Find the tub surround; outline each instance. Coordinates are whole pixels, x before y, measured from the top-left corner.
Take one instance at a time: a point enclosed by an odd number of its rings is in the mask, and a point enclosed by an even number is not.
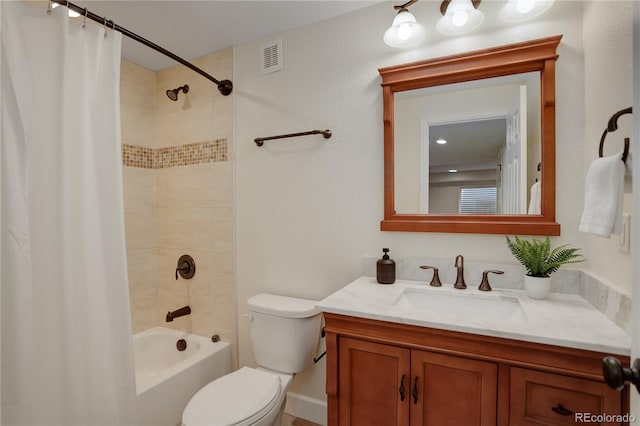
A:
[[[463,290],[455,290],[450,283],[438,288],[433,288],[420,282],[398,279],[394,285],[379,285],[374,277],[361,277],[329,296],[316,305],[325,312],[403,324],[476,334],[565,347],[623,355],[629,355],[631,342],[628,334],[591,305],[580,295],[552,293],[547,300],[535,300],[528,298],[521,290],[495,289],[489,294],[470,288]],[[416,289],[438,295],[449,294],[453,303],[462,296],[466,299],[477,297],[509,298],[517,300],[525,315],[501,320],[486,318],[481,315],[448,315],[445,309],[441,312],[425,310],[407,309],[395,303],[406,289]]]
[[[232,126],[233,98],[221,96],[216,87],[180,64],[156,73],[123,60],[121,72],[122,147],[124,166],[125,216],[128,265],[134,334],[160,324],[207,337],[216,334],[231,344],[233,366],[236,359],[236,309],[234,276],[233,199],[233,130]],[[233,75],[233,49],[226,49],[194,60],[194,64],[213,75]],[[192,255],[198,266],[198,273],[189,281],[175,280],[176,259],[186,252]],[[191,306],[192,314],[166,324],[165,316],[168,311],[184,305]],[[180,86],[189,83],[189,93],[180,97],[176,103],[166,98],[166,90]]]

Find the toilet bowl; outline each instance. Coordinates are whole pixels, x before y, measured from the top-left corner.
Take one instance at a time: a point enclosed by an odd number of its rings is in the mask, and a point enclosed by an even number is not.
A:
[[[259,294],[248,300],[251,323],[251,339],[258,368],[243,367],[236,371],[212,381],[195,394],[184,409],[182,420],[183,426],[268,426],[279,425],[286,401],[286,394],[295,373],[302,371],[312,365],[320,337],[321,319],[320,311],[315,308],[315,301],[267,294]]]
[[[186,426],[272,426],[280,418],[286,401],[286,393],[294,376],[270,371],[260,368],[244,367],[208,384],[194,395],[184,410],[182,424]]]

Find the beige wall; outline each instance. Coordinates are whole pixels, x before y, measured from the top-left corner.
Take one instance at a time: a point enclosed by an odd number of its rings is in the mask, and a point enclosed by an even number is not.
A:
[[[156,161],[153,168],[125,167],[126,212],[129,271],[134,333],[158,324],[207,336],[218,334],[236,349],[236,312],[233,261],[233,215],[232,122],[233,98],[220,95],[216,85],[183,66],[176,66],[155,74],[123,61],[121,95],[122,101],[123,143],[152,148],[156,155],[160,149],[171,148],[181,156],[162,163]],[[192,61],[195,65],[214,76],[232,77],[233,68],[233,49],[227,49]],[[175,270],[178,258],[183,254],[190,254],[196,262],[196,274],[192,280],[175,279]],[[193,314],[165,323],[166,312],[186,305],[191,307]],[[205,150],[216,145],[216,157],[199,157],[186,148],[187,143]],[[185,84],[191,87],[187,95],[180,92],[178,102],[168,100],[165,91]]]
[[[441,186],[439,187],[434,187],[430,188],[429,199],[430,212],[434,214],[449,214],[458,212],[459,208],[460,188],[456,186]]]
[[[593,1],[585,4],[584,22],[585,66],[585,99],[584,104],[585,126],[584,162],[587,167],[598,155],[598,145],[607,120],[613,113],[632,105],[632,1],[601,2]],[[588,235],[585,243],[589,261],[584,267],[595,276],[626,294],[631,293],[631,257],[617,251],[618,237],[605,238]],[[619,121],[620,129],[606,137],[605,155],[611,155],[622,150],[624,136],[631,136],[631,115],[624,115]],[[632,203],[631,194],[627,192],[625,196],[624,211],[630,212]]]
[[[284,70],[261,76],[258,66],[259,46],[271,38],[237,46],[235,58],[236,139],[250,142],[254,137],[327,127],[334,132],[330,140],[314,137],[269,142],[261,149],[250,143],[237,144],[236,222],[238,314],[246,312],[246,298],[265,291],[294,296],[321,299],[362,274],[362,256],[378,256],[382,247],[390,247],[395,257],[414,256],[450,258],[462,253],[469,261],[516,264],[500,235],[381,232],[378,225],[383,216],[383,161],[382,94],[377,69],[385,66],[563,33],[557,65],[556,87],[557,103],[557,219],[562,227],[562,236],[553,239],[554,244],[569,243],[583,247],[587,257],[600,257],[588,266],[603,280],[629,292],[628,260],[610,247],[598,250],[578,228],[584,197],[584,179],[588,163],[574,160],[596,155],[595,143],[614,107],[601,107],[599,102],[614,103],[630,95],[631,80],[628,72],[619,72],[620,61],[607,59],[632,56],[627,44],[598,53],[595,40],[630,39],[630,13],[621,12],[630,2],[596,2],[586,5],[582,2],[560,0],[542,17],[522,25],[506,25],[497,20],[500,2],[481,3],[487,19],[482,27],[467,36],[445,37],[434,30],[438,14],[435,2],[417,2],[411,8],[417,19],[430,29],[427,41],[419,49],[397,50],[383,45],[382,34],[393,18],[393,9],[386,3],[283,34]],[[293,390],[315,398],[324,399],[323,363],[296,377]],[[239,319],[240,364],[254,364],[246,320]],[[606,80],[616,80],[603,86],[611,88],[585,98],[585,90]],[[600,76],[585,82],[585,60],[592,61]],[[583,7],[594,16],[583,23]],[[604,267],[609,260],[619,268]],[[613,12],[605,5],[615,4]]]
[[[156,229],[155,170],[145,168],[124,166],[123,173],[125,204],[125,219],[128,269],[133,331],[135,333],[151,327],[157,324],[156,251]],[[126,61],[122,61],[121,70],[121,115],[122,143],[150,148],[155,147],[155,128],[156,78],[153,72]]]

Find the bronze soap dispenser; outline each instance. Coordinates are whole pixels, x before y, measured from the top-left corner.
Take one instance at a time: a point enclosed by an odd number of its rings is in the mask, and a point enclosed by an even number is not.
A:
[[[381,284],[393,284],[395,281],[395,262],[388,256],[389,248],[383,248],[384,254],[382,258],[377,261],[377,282]]]

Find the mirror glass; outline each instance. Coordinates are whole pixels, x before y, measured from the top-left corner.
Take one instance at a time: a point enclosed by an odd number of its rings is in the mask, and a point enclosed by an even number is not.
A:
[[[382,79],[384,142],[384,218],[380,224],[381,231],[541,235],[560,235],[560,226],[555,219],[555,124],[555,72],[558,55],[556,51],[562,37],[558,35],[506,45],[386,67],[378,70]]]
[[[540,105],[540,72],[531,72],[399,92],[394,95],[394,111],[395,209],[398,214],[540,214],[540,197],[535,197],[540,177],[538,166],[541,162]]]

